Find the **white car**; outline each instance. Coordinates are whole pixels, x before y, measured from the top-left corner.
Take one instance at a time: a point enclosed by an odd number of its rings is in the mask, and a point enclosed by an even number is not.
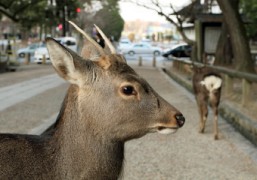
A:
[[[19,49],[17,52],[18,57],[20,58],[24,58],[26,54],[30,54],[30,56],[34,56],[35,50],[38,48],[43,46],[43,43],[33,43],[24,48]]]
[[[35,60],[36,63],[40,64],[43,62],[43,58],[45,55],[45,63],[49,63],[51,62],[50,59],[48,51],[45,45],[41,47],[36,49],[34,56]],[[75,52],[77,52],[77,42],[75,38],[71,37],[62,37],[58,38],[53,38],[61,44],[67,47]]]
[[[152,54],[156,56],[158,56],[162,53],[162,49],[158,47],[152,46],[150,44],[142,43],[136,43],[128,47],[121,50],[121,53],[124,54],[134,55],[137,54]]]
[[[147,39],[143,39],[142,38],[141,43],[152,44],[152,41],[151,40],[146,38]]]
[[[118,44],[118,48],[117,46],[118,50],[118,52],[122,52],[122,50],[131,46],[132,44],[130,40],[125,38],[123,39],[121,39]]]
[[[46,63],[50,63],[50,59],[48,51],[46,47],[46,45],[42,46],[36,49],[34,55],[34,60],[35,58],[34,62],[38,64]],[[45,62],[43,62],[43,58],[45,57]]]
[[[61,37],[59,38],[53,38],[56,40],[61,44],[67,47],[75,52],[77,52],[77,46],[78,48],[77,43],[77,42],[75,38],[71,37]]]

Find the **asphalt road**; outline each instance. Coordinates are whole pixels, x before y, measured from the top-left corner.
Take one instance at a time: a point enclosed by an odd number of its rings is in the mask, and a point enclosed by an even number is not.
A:
[[[186,180],[191,179],[202,180],[211,179],[218,180],[222,179],[235,180],[257,180],[257,148],[237,132],[228,124],[223,120],[219,118],[220,140],[214,142],[212,131],[212,122],[210,118],[207,122],[206,134],[198,134],[198,116],[196,104],[193,96],[173,81],[168,78],[160,69],[152,68],[150,60],[143,63],[143,67],[137,67],[137,60],[128,60],[128,63],[132,65],[138,73],[144,77],[160,95],[182,112],[186,118],[186,123],[177,133],[168,135],[153,134],[149,134],[139,139],[133,140],[126,143],[124,169],[122,179],[127,180]],[[49,124],[53,123],[58,112],[67,88],[68,84],[58,78],[50,65],[28,65],[21,68],[18,72],[10,73],[0,74],[0,90],[1,94],[0,109],[0,132],[40,134]],[[26,99],[21,99],[19,94],[26,93]],[[8,94],[7,98],[12,99],[10,104],[8,99],[5,98],[5,94]],[[158,61],[158,65],[162,65],[161,61]]]

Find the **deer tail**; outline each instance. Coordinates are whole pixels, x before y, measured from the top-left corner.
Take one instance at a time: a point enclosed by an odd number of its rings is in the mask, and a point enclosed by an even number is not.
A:
[[[222,78],[218,76],[214,75],[209,75],[205,77],[204,78],[200,83],[206,87],[206,88],[210,93],[220,88],[222,84]]]

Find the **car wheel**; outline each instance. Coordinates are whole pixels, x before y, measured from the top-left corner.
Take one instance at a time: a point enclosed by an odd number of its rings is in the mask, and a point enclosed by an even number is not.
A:
[[[25,57],[25,53],[21,53],[18,55],[20,58],[24,58]]]
[[[131,56],[135,54],[135,52],[133,51],[129,51],[128,54],[131,55]]]
[[[161,55],[160,54],[160,52],[158,51],[154,51],[154,55],[157,56]]]
[[[168,55],[167,58],[169,60],[173,60],[174,58],[174,56],[172,55]]]

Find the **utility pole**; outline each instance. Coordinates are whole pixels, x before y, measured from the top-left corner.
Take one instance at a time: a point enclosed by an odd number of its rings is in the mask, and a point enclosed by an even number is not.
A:
[[[65,36],[66,36],[66,15],[67,9],[66,5],[64,4],[63,8],[63,12],[62,15],[63,13],[62,22],[62,27],[63,31],[62,35]],[[63,2],[65,3],[65,1]]]

